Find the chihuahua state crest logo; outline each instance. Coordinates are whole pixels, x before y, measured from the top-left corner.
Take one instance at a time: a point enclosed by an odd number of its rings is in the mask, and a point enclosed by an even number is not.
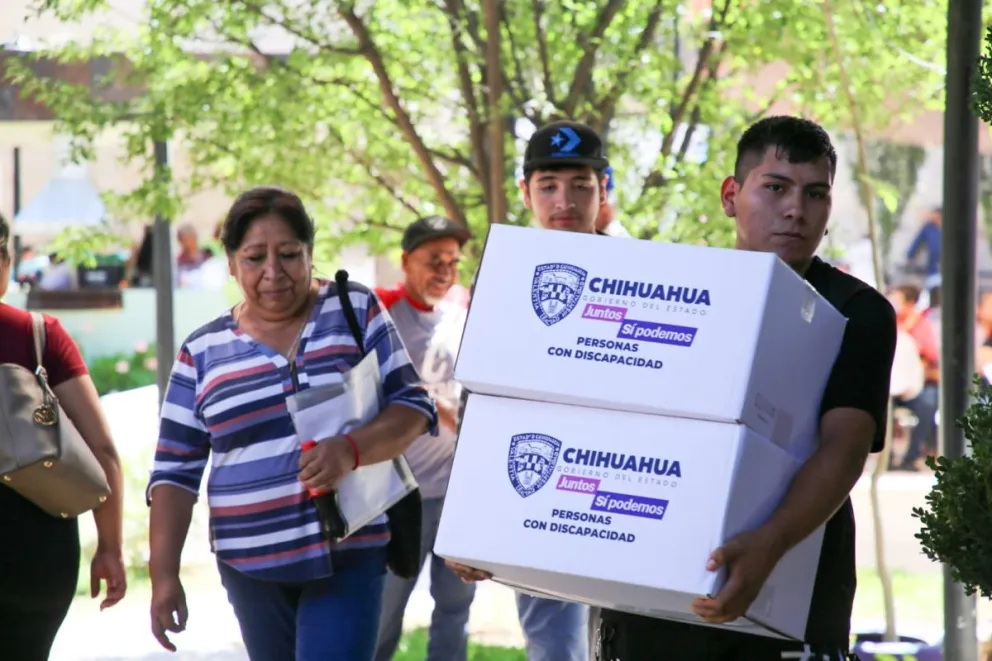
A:
[[[561,441],[548,435],[536,433],[525,433],[511,436],[507,468],[509,479],[513,487],[520,496],[525,498],[535,493],[547,484],[554,471],[561,449]]]
[[[547,326],[553,325],[564,319],[578,305],[584,286],[587,275],[586,271],[573,265],[561,263],[539,264],[535,269],[532,285],[532,302],[533,308],[539,319]]]

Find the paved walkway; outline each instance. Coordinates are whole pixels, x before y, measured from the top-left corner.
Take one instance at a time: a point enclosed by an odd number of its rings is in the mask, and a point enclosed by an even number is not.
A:
[[[137,590],[115,608],[99,613],[97,602],[78,598],[56,640],[50,661],[247,661],[234,615],[218,580],[201,579],[194,585],[186,585],[190,616],[187,631],[172,638],[179,649],[177,654],[171,654],[161,649],[150,633],[148,609],[149,592]],[[481,584],[472,611],[470,625],[473,641],[512,646],[522,645],[513,594],[509,589],[494,583]],[[426,579],[421,579],[408,607],[405,625],[408,629],[429,625],[432,604]]]
[[[161,649],[149,633],[148,592],[135,591],[120,605],[103,613],[98,612],[96,602],[78,599],[57,639],[50,661],[247,661],[232,611],[214,571],[203,571],[197,581],[186,584],[191,618],[187,631],[174,638],[180,652],[174,656]],[[919,524],[910,515],[911,506],[921,504],[932,483],[931,475],[887,475],[882,482],[883,519],[886,523],[886,544],[890,564],[894,569],[912,572],[935,571],[935,567],[921,555],[913,535]],[[522,645],[513,594],[509,589],[491,582],[480,584],[470,620],[471,636],[478,642],[514,646]],[[871,532],[871,516],[866,477],[855,490],[854,499],[858,522],[858,565],[864,567],[874,566],[874,541]],[[432,606],[426,577],[421,579],[408,606],[406,628],[427,626]],[[900,628],[939,635],[942,613],[938,602],[932,622],[911,623],[901,619]],[[982,624],[992,621],[989,602],[982,600],[978,608]],[[857,622],[858,628],[871,628],[876,622]],[[981,626],[982,632],[987,635],[988,626]]]

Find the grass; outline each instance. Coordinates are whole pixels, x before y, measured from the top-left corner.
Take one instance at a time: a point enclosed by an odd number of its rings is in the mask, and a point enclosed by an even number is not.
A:
[[[399,647],[392,661],[424,661],[426,654],[428,635],[426,629],[416,629],[404,635],[399,644]],[[470,643],[468,654],[468,661],[526,661],[526,654],[524,650],[504,647],[488,646]]]
[[[912,573],[893,571],[892,578],[895,606],[896,622],[920,625],[943,622],[943,577],[939,571],[923,573]],[[860,622],[868,624],[880,623],[884,621],[884,605],[881,584],[875,570],[858,570],[858,588],[855,599],[853,620],[856,625]]]

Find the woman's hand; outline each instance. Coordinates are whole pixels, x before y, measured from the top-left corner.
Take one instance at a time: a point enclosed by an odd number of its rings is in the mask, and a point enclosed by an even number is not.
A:
[[[179,633],[185,630],[188,614],[186,599],[183,587],[178,576],[173,576],[168,578],[152,579],[151,626],[153,634],[162,647],[171,652],[176,652],[176,647],[169,639],[167,632]]]
[[[127,588],[126,574],[121,549],[103,549],[98,547],[92,559],[90,571],[91,589],[91,597],[95,599],[99,596],[101,589],[101,582],[105,582],[106,586],[105,597],[100,606],[101,610],[114,606],[125,596]]]
[[[354,469],[356,462],[356,458],[351,443],[341,435],[317,443],[315,447],[309,450],[302,451],[299,463],[300,471],[299,478],[308,489],[323,492],[333,491],[344,477]]]

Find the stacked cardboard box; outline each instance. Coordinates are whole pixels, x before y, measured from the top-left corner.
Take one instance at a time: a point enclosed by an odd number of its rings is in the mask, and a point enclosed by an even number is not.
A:
[[[719,593],[726,573],[706,571],[706,558],[724,541],[762,524],[775,510],[797,471],[816,448],[820,400],[843,336],[846,320],[775,255],[643,241],[612,241],[601,237],[496,225],[489,234],[455,370],[456,378],[470,391],[435,549],[437,555],[492,572],[496,580],[528,591],[656,617],[702,623],[689,608],[696,596]],[[768,636],[802,638],[822,539],[822,527],[782,558],[746,617],[724,627]]]

